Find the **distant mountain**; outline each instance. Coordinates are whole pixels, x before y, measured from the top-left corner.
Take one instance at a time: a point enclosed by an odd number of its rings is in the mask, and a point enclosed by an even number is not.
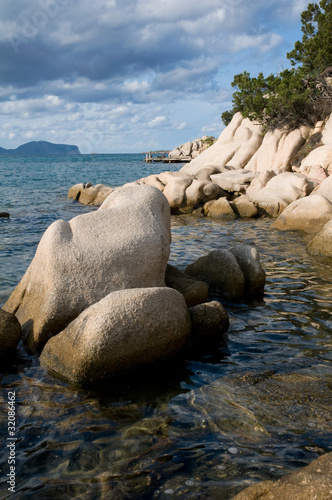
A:
[[[78,147],[74,145],[58,144],[54,144],[49,142],[43,141],[33,141],[22,145],[15,149],[5,149],[0,147],[0,155],[13,156],[36,156],[59,155],[77,155],[81,154]]]

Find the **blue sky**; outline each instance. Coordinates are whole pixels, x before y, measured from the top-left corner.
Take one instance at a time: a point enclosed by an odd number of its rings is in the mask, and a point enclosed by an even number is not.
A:
[[[220,114],[231,107],[233,76],[246,70],[255,76],[258,72],[277,73],[290,65],[285,54],[293,48],[295,41],[302,38],[300,15],[309,3],[305,0],[203,0],[47,0],[4,0],[0,6],[0,147],[14,148],[28,141],[39,140],[78,145],[82,153],[140,152],[149,150],[170,149],[203,135],[219,135],[223,128]]]

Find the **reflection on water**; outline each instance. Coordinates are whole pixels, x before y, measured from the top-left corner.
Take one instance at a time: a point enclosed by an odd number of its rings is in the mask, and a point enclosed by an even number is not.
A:
[[[1,408],[6,408],[7,390],[16,390],[18,415],[17,470],[17,493],[10,498],[96,499],[229,499],[240,490],[258,480],[278,478],[287,472],[303,466],[324,452],[332,451],[331,390],[332,385],[331,350],[332,267],[330,260],[313,258],[306,253],[304,242],[298,234],[277,232],[269,228],[269,219],[225,223],[191,216],[173,217],[171,263],[183,268],[198,257],[216,248],[225,248],[244,242],[257,245],[267,276],[266,293],[260,302],[224,303],[231,318],[228,344],[175,363],[154,368],[134,381],[122,380],[84,391],[53,378],[22,350],[16,366],[5,369],[1,378],[2,398]],[[5,410],[1,418],[1,462],[2,498],[6,498],[6,450],[7,422]]]

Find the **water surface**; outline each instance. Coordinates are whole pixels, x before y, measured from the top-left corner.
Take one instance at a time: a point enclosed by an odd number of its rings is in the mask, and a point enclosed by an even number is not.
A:
[[[321,454],[332,450],[331,397],[332,380],[331,355],[332,260],[312,257],[305,251],[305,241],[298,233],[285,233],[270,229],[270,219],[222,222],[191,216],[172,217],[171,263],[181,268],[210,251],[240,243],[249,243],[257,246],[268,279],[263,300],[237,303],[223,302],[231,317],[227,344],[203,350],[175,363],[153,368],[139,378],[115,381],[87,390],[72,386],[50,375],[40,367],[38,359],[30,357],[21,346],[18,359],[13,366],[2,365],[0,379],[2,400],[1,407],[0,498],[67,499],[228,499],[245,487],[259,480],[274,479],[307,464]],[[1,211],[10,211],[11,219],[0,221],[0,306],[5,301],[29,265],[41,236],[50,223],[59,218],[67,219],[92,209],[66,199],[67,189],[74,183],[91,181],[115,186],[158,171],[161,165],[145,165],[142,155],[82,155],[82,157],[0,159]],[[15,390],[17,406],[17,482],[15,495],[8,495],[6,480],[8,453],[5,446],[7,431],[6,403],[8,390]]]

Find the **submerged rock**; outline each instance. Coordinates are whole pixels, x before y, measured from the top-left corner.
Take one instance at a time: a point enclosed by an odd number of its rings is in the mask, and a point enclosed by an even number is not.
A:
[[[16,317],[12,314],[0,308],[0,357],[12,354],[16,349],[18,344],[21,339],[22,333],[20,324]]]
[[[191,307],[196,305],[207,301],[208,297],[208,286],[205,282],[196,280],[187,274],[179,270],[175,267],[168,264],[166,270],[166,274],[165,278],[166,286],[173,288],[177,290],[184,296],[187,306]]]
[[[331,498],[332,484],[332,453],[326,453],[307,466],[290,474],[286,475],[277,481],[263,481],[247,488],[231,499],[233,500],[314,500],[322,500]]]
[[[229,326],[229,318],[227,312],[219,301],[211,301],[194,306],[189,308],[190,315],[192,324],[191,341],[192,346],[198,346],[214,342],[219,342],[228,338],[225,335]]]
[[[238,299],[245,296],[255,296],[263,293],[265,284],[265,273],[261,265],[258,252],[255,247],[247,245],[239,245],[227,250],[216,250],[211,252],[205,256],[201,257],[187,267],[184,271],[195,279],[204,281],[213,289],[218,290],[226,299]]]
[[[91,383],[101,379],[175,355],[187,344],[191,329],[190,316],[183,296],[174,289],[160,288],[142,288],[122,290],[111,293],[95,304],[89,307],[61,332],[47,342],[40,357],[42,365],[74,383]]]
[[[5,311],[15,313],[22,326],[26,345],[31,349],[40,349],[49,338],[61,331],[86,308],[100,300],[113,291],[128,288],[161,287],[165,286],[165,272],[169,256],[170,238],[170,210],[166,199],[162,193],[154,187],[134,184],[114,190],[99,210],[78,216],[67,222],[59,220],[51,225],[44,234],[38,246],[35,256],[23,278],[4,306]]]
[[[246,245],[238,245],[229,249],[230,251],[235,257],[245,278],[245,287],[244,294],[248,296],[254,296],[263,294],[266,280],[266,275],[264,270],[261,265],[258,250],[254,246]]]
[[[216,289],[221,292],[224,297],[230,299],[238,299],[244,295],[245,280],[244,276],[234,255],[229,250],[215,250],[205,256],[201,257],[185,269],[185,272],[196,279],[204,281],[212,288]]]

